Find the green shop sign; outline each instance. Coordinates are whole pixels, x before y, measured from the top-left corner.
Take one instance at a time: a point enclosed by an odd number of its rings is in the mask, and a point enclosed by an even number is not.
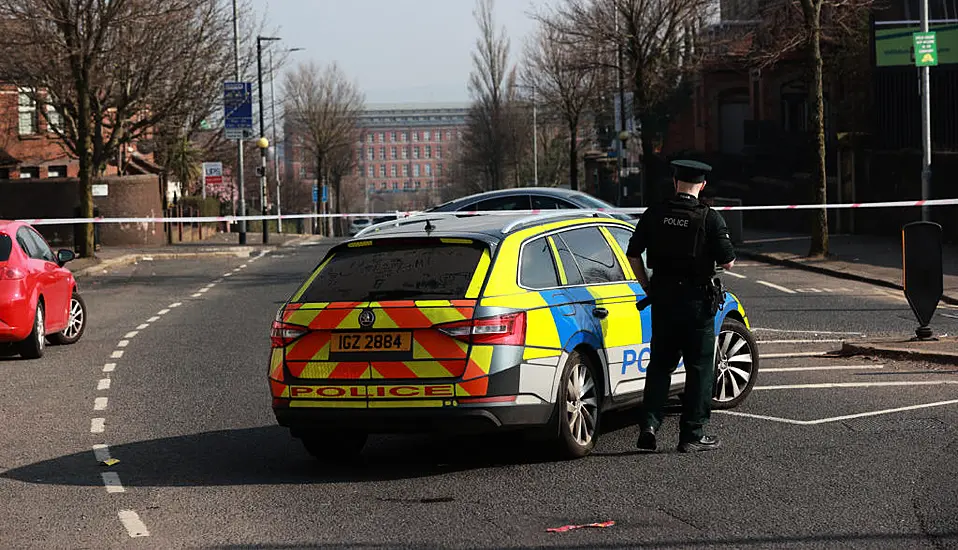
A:
[[[876,65],[880,67],[887,66],[915,66],[914,47],[914,33],[920,33],[920,26],[911,27],[881,28],[875,30]],[[935,33],[935,40],[937,48],[937,65],[958,63],[958,25],[954,24],[929,25],[929,30]]]

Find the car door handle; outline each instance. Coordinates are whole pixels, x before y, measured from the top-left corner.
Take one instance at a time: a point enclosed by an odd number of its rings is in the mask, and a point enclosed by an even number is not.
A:
[[[597,307],[593,309],[593,315],[598,318],[603,319],[608,316],[609,312],[606,308],[601,307]]]

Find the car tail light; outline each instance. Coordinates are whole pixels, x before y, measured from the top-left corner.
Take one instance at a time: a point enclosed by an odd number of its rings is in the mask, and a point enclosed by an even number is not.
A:
[[[273,321],[271,329],[271,344],[272,348],[279,348],[287,346],[306,333],[307,331],[306,327],[291,324],[278,321]]]
[[[0,280],[19,280],[24,279],[26,275],[25,271],[18,268],[12,267],[0,267]]]
[[[526,324],[526,312],[516,313],[443,324],[437,327],[440,332],[460,340],[475,344],[523,345],[525,340]]]

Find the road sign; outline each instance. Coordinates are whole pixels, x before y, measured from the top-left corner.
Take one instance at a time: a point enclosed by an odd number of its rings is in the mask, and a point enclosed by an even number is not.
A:
[[[253,137],[252,88],[252,84],[245,82],[224,82],[224,109],[225,113],[224,126],[226,138],[233,140],[245,140]]]
[[[222,185],[223,181],[223,166],[221,162],[204,162],[203,167],[204,183],[207,185]]]
[[[318,202],[319,196],[318,186],[317,184],[313,184],[312,189],[312,200],[314,203]]]
[[[328,200],[328,193],[327,189],[328,189],[326,185],[322,185],[322,202],[327,204]]]
[[[914,59],[916,67],[938,66],[938,56],[936,36],[936,32],[916,32],[913,33],[914,53]]]
[[[928,327],[943,293],[942,230],[941,225],[930,222],[914,222],[905,225],[902,230],[903,248],[903,284],[905,296],[920,325],[916,332],[919,337],[930,337],[931,333]]]

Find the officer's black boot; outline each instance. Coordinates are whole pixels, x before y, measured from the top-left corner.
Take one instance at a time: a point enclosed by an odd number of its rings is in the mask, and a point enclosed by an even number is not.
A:
[[[718,438],[706,435],[695,441],[681,442],[678,447],[678,451],[684,453],[713,450],[720,446]]]
[[[637,448],[646,451],[657,451],[657,446],[655,433],[655,429],[651,427],[643,427],[641,430],[637,443]]]

